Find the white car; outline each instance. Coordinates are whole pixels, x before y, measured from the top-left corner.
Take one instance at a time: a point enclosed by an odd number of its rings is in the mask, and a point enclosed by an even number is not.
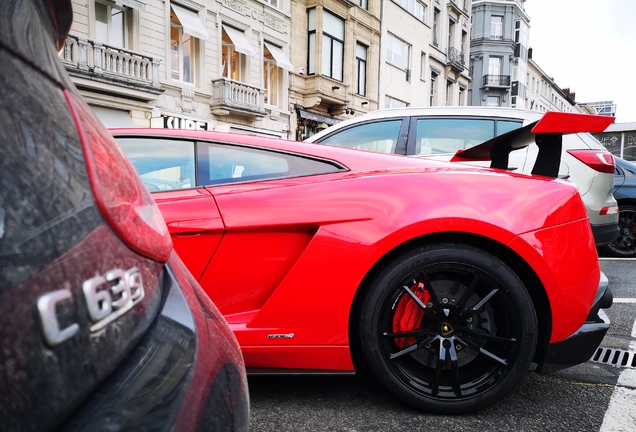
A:
[[[340,122],[310,137],[306,141],[373,151],[448,160],[452,159],[458,151],[465,151],[507,133],[511,133],[532,124],[542,118],[545,114],[532,111],[507,108],[475,107],[424,107],[388,109],[380,110]],[[615,166],[613,156],[589,133],[567,134],[567,123],[564,124],[558,177],[571,180],[579,190],[587,209],[596,245],[601,246],[615,240],[619,235],[617,203],[613,195],[613,181]],[[528,127],[523,135],[519,130],[519,140],[526,140],[521,148],[506,152],[507,158],[504,168],[524,173],[541,173],[542,167],[534,168],[540,149],[533,139],[543,135],[531,133]],[[587,121],[585,115],[570,114],[572,121]],[[468,162],[487,166],[491,163],[472,160]],[[599,118],[590,115],[589,119]]]

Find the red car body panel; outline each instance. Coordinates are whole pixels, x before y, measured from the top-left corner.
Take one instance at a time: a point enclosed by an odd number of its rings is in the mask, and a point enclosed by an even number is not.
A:
[[[240,343],[247,367],[353,371],[348,332],[354,298],[365,277],[382,258],[407,242],[424,241],[427,236],[443,233],[457,233],[490,239],[522,258],[533,270],[542,286],[528,288],[546,291],[552,315],[538,319],[551,321],[549,342],[563,341],[585,322],[599,286],[600,270],[587,214],[575,186],[560,180],[531,178],[502,171],[311,144],[236,135],[194,131],[113,129],[114,136],[167,136],[250,145],[335,160],[347,167],[348,171],[305,177],[234,184],[153,194],[173,235],[174,247],[227,320]],[[174,230],[188,221],[197,221],[197,228],[185,233]]]

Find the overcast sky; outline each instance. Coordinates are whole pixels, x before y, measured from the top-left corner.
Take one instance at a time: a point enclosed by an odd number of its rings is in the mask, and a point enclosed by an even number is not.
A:
[[[546,74],[552,77],[560,88],[569,88],[576,93],[576,102],[590,102],[612,100],[617,105],[616,122],[636,122],[636,0],[526,0],[525,9],[530,18],[530,46],[533,50],[533,59]]]

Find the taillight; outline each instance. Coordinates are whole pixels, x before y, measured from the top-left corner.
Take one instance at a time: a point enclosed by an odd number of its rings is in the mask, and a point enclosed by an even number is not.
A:
[[[607,206],[609,207],[604,207],[600,210],[599,215],[607,215],[618,214],[619,212],[619,207],[617,206]]]
[[[600,172],[614,174],[614,170],[616,169],[616,164],[614,161],[614,157],[610,152],[603,150],[567,150],[570,154],[594,170]]]
[[[602,150],[568,150],[567,152],[591,168],[599,172],[606,173],[614,173],[615,169],[615,163],[613,155],[610,152]]]
[[[82,142],[89,178],[97,206],[105,220],[121,239],[133,250],[150,258],[163,262],[167,261],[172,249],[172,242],[163,218],[158,208],[147,190],[141,183],[134,169],[112,137],[99,122],[86,104],[73,94],[64,92]]]

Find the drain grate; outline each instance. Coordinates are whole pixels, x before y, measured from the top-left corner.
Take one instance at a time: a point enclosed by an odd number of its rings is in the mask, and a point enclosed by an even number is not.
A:
[[[600,363],[607,364],[616,367],[636,368],[636,352],[610,348],[599,347],[590,360],[590,361]]]

